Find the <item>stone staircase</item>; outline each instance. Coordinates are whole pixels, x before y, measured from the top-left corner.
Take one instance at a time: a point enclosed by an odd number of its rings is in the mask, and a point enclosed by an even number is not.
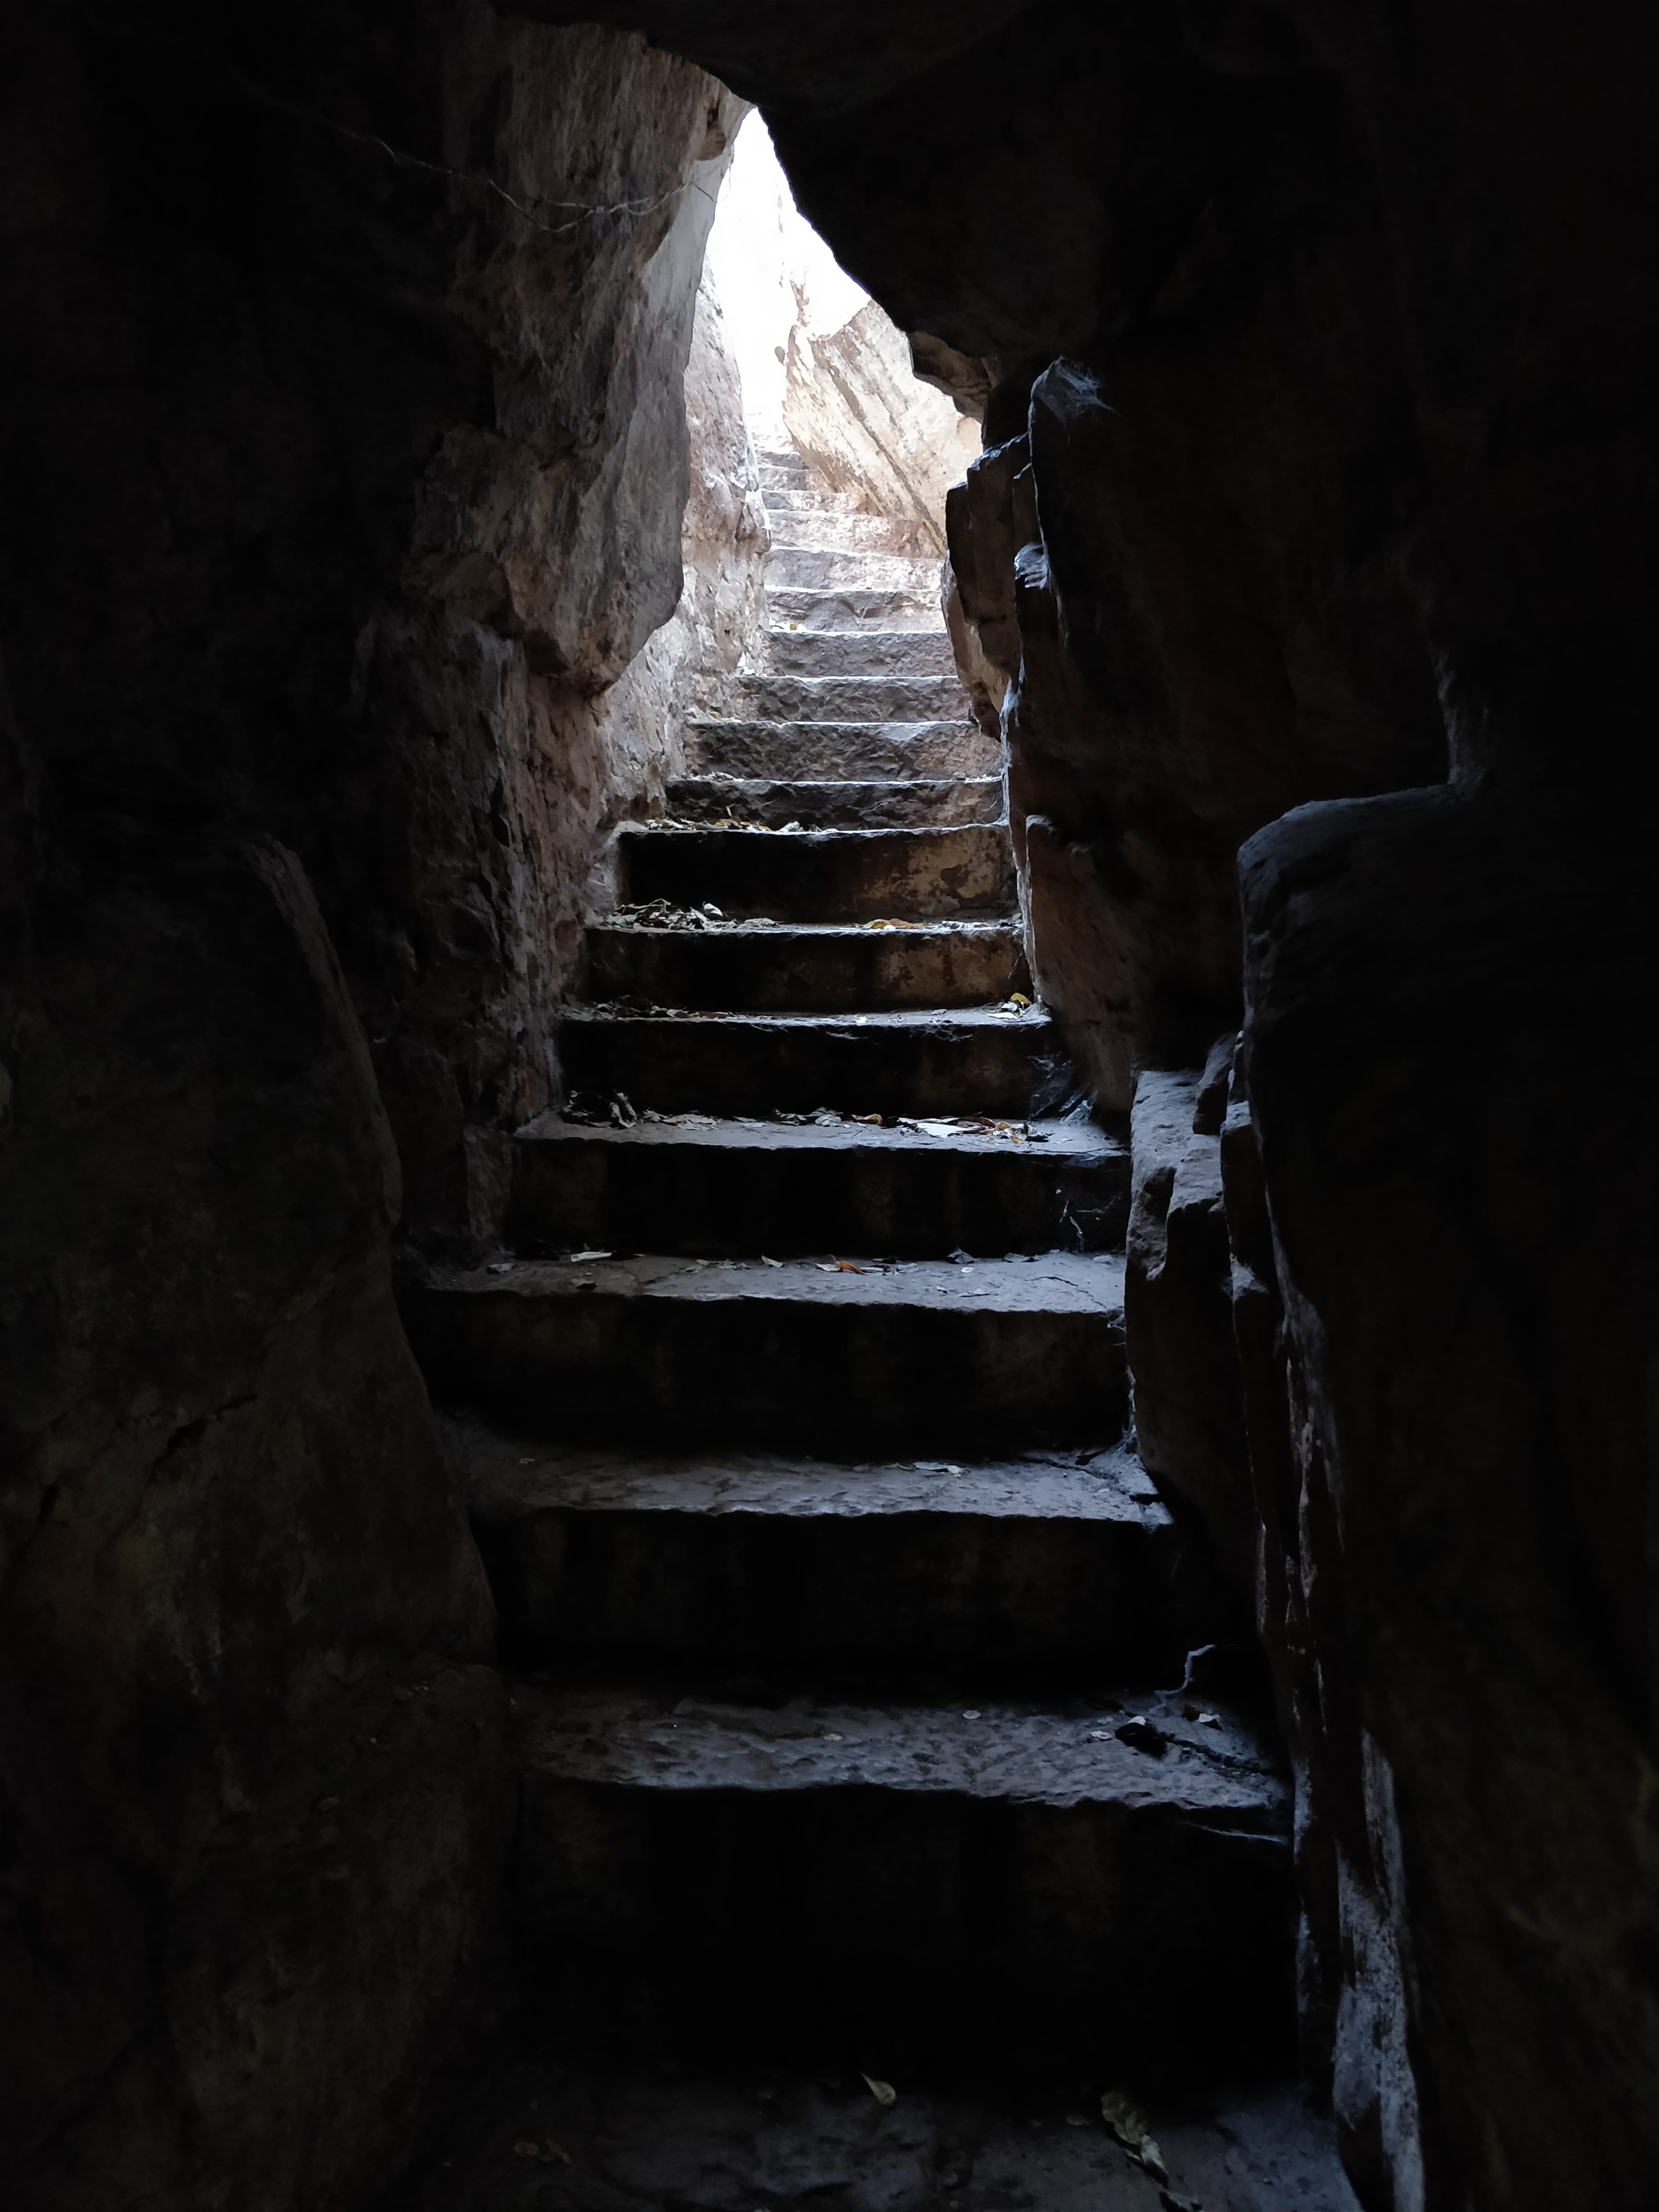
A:
[[[1025,981],[996,745],[969,719],[938,610],[938,569],[896,524],[847,511],[791,453],[763,457],[773,531],[763,666],[707,685],[666,822],[622,831],[619,911],[592,925],[589,998],[562,1024],[570,1104],[519,1135],[508,1258],[411,1283],[406,1315],[462,1470],[499,1610],[524,1778],[515,1905],[526,1977],[575,2033],[906,2073],[1183,2072],[1288,2055],[1292,1918],[1288,1787],[1249,1722],[1185,1655],[1228,1628],[1195,1545],[1158,1499],[1127,1444],[1121,1291],[1129,1163],[1124,1144],[1085,1117],[1060,1115],[1070,1076],[1050,1018],[1014,995]]]

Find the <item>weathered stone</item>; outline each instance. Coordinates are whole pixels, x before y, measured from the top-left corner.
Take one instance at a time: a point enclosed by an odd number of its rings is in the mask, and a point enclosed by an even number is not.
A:
[[[1199,1510],[1230,1578],[1243,1590],[1254,1588],[1256,1541],[1232,1315],[1231,1255],[1224,1207],[1219,1137],[1200,1131],[1206,1072],[1142,1072],[1137,1082],[1132,1121],[1133,1181],[1128,1232],[1126,1315],[1137,1447],[1144,1467]],[[1234,1042],[1229,1037],[1212,1057],[1219,1069],[1230,1067]]]
[[[654,1247],[714,1255],[815,1254],[835,1249],[908,1256],[942,1255],[960,1249],[991,1256],[1079,1245],[1108,1251],[1120,1244],[1127,1208],[1127,1149],[1089,1122],[1036,1121],[1028,1132],[945,1122],[878,1128],[843,1121],[824,1127],[769,1124],[755,1117],[685,1127],[641,1121],[629,1127],[587,1127],[544,1116],[515,1139],[512,1231],[520,1250]]]
[[[1377,2202],[1466,2175],[1475,2202],[1543,2208],[1582,2197],[1634,2207],[1659,2165],[1651,2104],[1634,2090],[1659,2051],[1659,2013],[1642,1958],[1652,1909],[1644,1791],[1653,1654],[1643,1553],[1643,1373],[1653,1334],[1651,1085],[1623,1042],[1619,1010],[1638,1002],[1656,948],[1630,823],[1613,822],[1598,799],[1557,792],[1543,801],[1503,792],[1432,792],[1298,811],[1245,849],[1249,1072],[1291,1335],[1306,1389],[1297,1421],[1303,1484],[1301,1557],[1337,1856],[1344,1968],[1335,2029],[1335,2087],[1357,2179]],[[1470,2120],[1476,2106],[1504,2115],[1501,2136]]]
[[[830,488],[848,494],[872,515],[902,518],[919,533],[918,549],[943,554],[945,495],[979,448],[977,426],[916,378],[908,342],[873,300],[833,332],[811,331],[799,319],[789,335],[783,418],[796,445]]]

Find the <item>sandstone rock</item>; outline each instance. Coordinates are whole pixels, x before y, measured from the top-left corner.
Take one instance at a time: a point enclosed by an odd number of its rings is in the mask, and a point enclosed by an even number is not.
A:
[[[836,331],[816,332],[797,320],[788,340],[784,420],[795,445],[833,489],[848,492],[871,514],[908,520],[915,530],[915,550],[944,552],[945,495],[979,448],[977,427],[915,374],[908,342],[874,301]]]

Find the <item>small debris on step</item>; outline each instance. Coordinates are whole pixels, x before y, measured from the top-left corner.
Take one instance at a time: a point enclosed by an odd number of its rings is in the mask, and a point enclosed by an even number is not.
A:
[[[861,2077],[866,2084],[878,2104],[885,2109],[892,2107],[896,2103],[896,2091],[890,2082],[862,2073]]]
[[[1121,2088],[1103,2093],[1101,2102],[1102,2115],[1112,2132],[1131,2157],[1157,2182],[1167,2183],[1169,2177],[1159,2148],[1149,2131],[1145,2117],[1127,2092]]]
[[[1203,2212],[1201,2202],[1198,2198],[1185,2195],[1181,2195],[1167,2188],[1160,2190],[1159,2202],[1164,2212]]]
[[[761,1256],[763,1264],[769,1267],[781,1270],[783,1266],[783,1262],[763,1254]]]
[[[1115,1732],[1118,1739],[1133,1748],[1160,1757],[1167,1751],[1169,1738],[1144,1715],[1136,1715],[1117,1726]]]

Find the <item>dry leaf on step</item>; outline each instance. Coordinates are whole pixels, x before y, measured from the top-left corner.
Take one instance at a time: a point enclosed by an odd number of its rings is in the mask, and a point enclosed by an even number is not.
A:
[[[1101,2099],[1101,2115],[1119,2142],[1128,2148],[1137,2151],[1149,2132],[1145,2117],[1127,2090],[1120,2087],[1104,2092]]]
[[[894,2106],[896,2100],[896,2092],[890,2082],[866,2075],[862,2076],[878,2104],[886,2109]]]

